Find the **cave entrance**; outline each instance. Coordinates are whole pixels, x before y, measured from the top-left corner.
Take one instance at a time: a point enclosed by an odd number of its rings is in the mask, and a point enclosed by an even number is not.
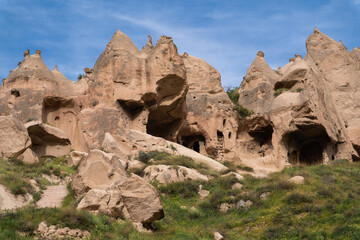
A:
[[[269,126],[262,127],[258,129],[251,131],[248,132],[249,135],[258,143],[260,147],[264,145],[265,144],[271,145],[273,130],[272,126],[271,125],[267,125]]]
[[[323,146],[318,142],[312,142],[314,143],[309,143],[303,146],[300,151],[299,162],[302,163],[306,165],[310,165],[321,164],[323,161],[323,155],[322,157],[323,151]]]
[[[196,135],[193,135],[182,137],[182,145],[195,151],[201,154],[206,154],[206,142],[204,136],[200,134]]]
[[[284,136],[283,141],[288,151],[288,158],[289,162],[293,165],[313,165],[322,164],[325,159],[325,148],[330,144],[332,144],[330,139],[326,132],[325,128],[321,125],[311,125],[298,127],[298,130],[287,134]]]

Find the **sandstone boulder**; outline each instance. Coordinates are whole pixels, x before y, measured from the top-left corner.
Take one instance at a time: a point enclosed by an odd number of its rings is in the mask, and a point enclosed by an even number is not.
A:
[[[156,220],[162,219],[164,217],[164,213],[163,209],[158,192],[148,183],[143,179],[135,174],[131,174],[129,178],[124,182],[116,186],[121,190],[122,198],[126,209],[132,222],[151,223]]]
[[[0,116],[0,151],[2,152],[2,156],[8,158],[12,157],[16,158],[20,156],[31,144],[31,140],[26,129],[23,124],[19,121],[11,117]]]
[[[288,180],[289,182],[297,185],[301,185],[304,184],[305,180],[304,177],[300,176],[295,176],[293,177]]]
[[[115,218],[124,217],[123,210],[124,206],[122,198],[120,191],[111,190],[107,190],[91,189],[82,199],[78,205],[77,209],[87,210],[96,213],[103,213],[107,215]]]
[[[19,156],[19,160],[23,161],[24,163],[31,164],[38,163],[39,161],[39,159],[35,153],[29,148],[27,149]]]
[[[130,160],[132,161],[128,161],[128,165],[127,170],[143,169],[146,167],[146,163],[145,165],[143,162],[136,160]]]
[[[71,151],[68,155],[66,159],[68,165],[73,166],[77,166],[83,161],[87,158],[88,154],[88,153],[77,151]]]
[[[99,189],[104,190],[111,186],[116,182],[125,182],[128,178],[123,166],[117,157],[113,154],[109,154],[104,152],[100,150],[95,149],[90,151],[89,155],[86,158],[79,166],[76,173],[73,178],[72,187],[77,195],[81,195],[87,192],[92,189]]]
[[[37,121],[33,121],[25,124],[28,131],[29,135],[32,140],[32,144],[31,149],[35,152],[37,156],[41,157],[46,156],[60,157],[66,155],[70,152],[71,147],[71,143],[66,134],[66,133],[59,129],[44,123]]]
[[[208,176],[204,175],[193,169],[188,168],[183,166],[177,166],[157,165],[153,165],[145,168],[144,173],[144,179],[149,182],[155,180],[156,180],[161,184],[167,184],[175,182],[181,182],[191,180],[209,181],[208,180]]]

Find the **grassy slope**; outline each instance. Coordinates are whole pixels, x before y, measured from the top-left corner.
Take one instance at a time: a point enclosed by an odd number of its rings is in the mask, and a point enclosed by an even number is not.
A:
[[[137,233],[128,222],[117,222],[105,216],[96,216],[83,212],[74,210],[76,201],[70,194],[62,208],[58,209],[35,209],[30,207],[11,213],[3,213],[0,217],[0,239],[22,239],[15,231],[31,233],[41,221],[46,220],[50,223],[90,230],[93,239],[213,239],[212,232],[216,230],[222,233],[228,239],[360,239],[360,210],[359,206],[360,198],[360,163],[339,163],[339,164],[289,168],[280,173],[273,174],[267,179],[256,179],[248,176],[242,181],[243,187],[240,191],[231,191],[231,185],[238,180],[230,178],[215,178],[207,183],[200,183],[212,194],[204,201],[200,201],[196,193],[199,182],[176,183],[166,186],[155,186],[160,190],[166,218],[154,223],[157,231],[151,234]],[[234,209],[224,213],[218,212],[218,205],[223,202],[235,203],[241,199],[250,200],[254,203],[247,211]],[[288,183],[287,179],[296,175],[303,175],[306,180],[304,185],[296,186]],[[267,200],[262,200],[258,197],[265,192],[271,192]],[[190,209],[193,205],[197,210]]]

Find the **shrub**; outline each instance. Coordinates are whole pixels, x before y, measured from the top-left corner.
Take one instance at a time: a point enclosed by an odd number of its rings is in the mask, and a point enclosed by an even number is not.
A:
[[[247,116],[251,116],[253,113],[252,111],[248,109],[243,107],[240,105],[236,103],[235,104],[233,107],[233,111],[235,111],[237,113],[238,117],[242,118],[240,119],[247,117]]]
[[[239,96],[238,89],[240,88],[234,88],[230,87],[226,92],[232,102],[235,104],[238,102]]]
[[[79,80],[83,78],[84,77],[86,76],[83,74],[79,74],[77,78],[77,80]]]
[[[148,161],[156,156],[157,152],[153,151],[147,153],[143,151],[140,151],[138,155],[137,160],[138,160],[144,163],[148,163]]]
[[[305,89],[301,88],[298,88],[297,87],[296,92],[301,92]]]

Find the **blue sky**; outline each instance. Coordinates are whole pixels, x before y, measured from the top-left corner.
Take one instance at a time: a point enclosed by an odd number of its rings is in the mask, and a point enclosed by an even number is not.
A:
[[[7,77],[10,70],[14,69],[23,58],[23,52],[28,48],[34,53],[36,49],[42,49],[42,58],[51,70],[55,64],[70,79],[74,80],[79,73],[83,73],[83,68],[93,66],[115,31],[119,29],[129,36],[139,49],[146,44],[148,34],[152,35],[154,44],[161,35],[172,36],[180,53],[187,52],[191,55],[203,58],[221,73],[223,86],[238,86],[259,49],[264,51],[266,60],[272,68],[285,65],[290,57],[298,52],[304,56],[306,39],[316,25],[323,32],[338,41],[342,40],[345,46],[350,50],[360,45],[360,0],[282,0],[264,1],[254,0],[250,1],[240,0],[235,1],[223,0],[175,0],[127,1],[105,0],[101,1],[69,0],[0,0],[0,80]]]

